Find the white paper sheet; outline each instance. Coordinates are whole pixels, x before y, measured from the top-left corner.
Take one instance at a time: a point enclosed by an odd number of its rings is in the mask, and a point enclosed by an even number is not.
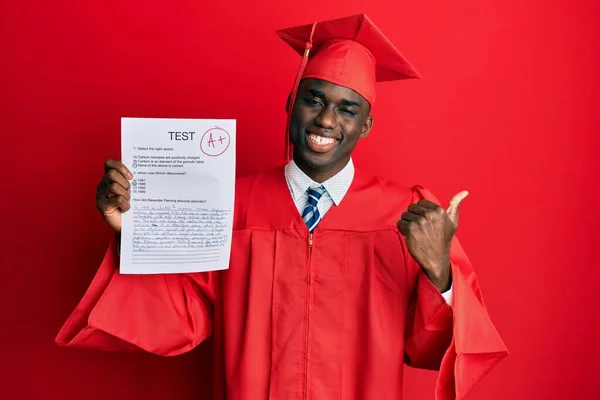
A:
[[[122,118],[122,161],[134,175],[131,185],[131,209],[123,215],[120,255],[120,272],[128,274],[185,273],[227,269],[229,264],[232,228],[235,176],[235,120]]]

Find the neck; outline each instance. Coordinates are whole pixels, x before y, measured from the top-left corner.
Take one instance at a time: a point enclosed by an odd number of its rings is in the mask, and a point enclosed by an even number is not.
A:
[[[329,166],[322,168],[307,165],[305,162],[297,157],[294,157],[294,161],[299,168],[309,177],[314,181],[318,183],[322,183],[326,181],[334,176],[344,169],[350,160],[349,157],[340,161],[334,165]]]

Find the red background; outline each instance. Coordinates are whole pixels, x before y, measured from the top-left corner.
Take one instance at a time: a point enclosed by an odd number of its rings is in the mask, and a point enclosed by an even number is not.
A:
[[[87,288],[111,235],[94,209],[94,194],[104,159],[119,156],[120,116],[158,117],[238,118],[238,172],[243,175],[281,163],[285,100],[300,59],[273,34],[276,28],[366,12],[424,75],[420,81],[380,84],[375,112],[374,133],[359,145],[354,161],[360,167],[409,184],[422,183],[445,202],[461,188],[472,191],[462,208],[459,235],[477,270],[489,310],[512,354],[478,385],[468,400],[531,399],[600,399],[598,324],[600,268],[598,223],[600,96],[600,4],[597,0],[409,1],[306,1],[293,4],[283,1],[166,1],[153,3],[139,0],[69,1],[2,0],[0,7],[0,61],[2,152],[2,245],[1,258],[0,399],[203,399],[207,393],[209,345],[178,358],[59,349],[52,341],[59,328]],[[406,399],[433,399],[434,373],[410,370],[406,377]]]

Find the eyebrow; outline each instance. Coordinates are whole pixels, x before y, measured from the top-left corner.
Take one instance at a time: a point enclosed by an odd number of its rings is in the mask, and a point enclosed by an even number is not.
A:
[[[360,104],[357,102],[345,99],[342,99],[341,103],[346,106],[353,106],[360,107]]]
[[[360,104],[357,102],[350,100],[346,99],[342,99],[340,103],[343,105],[348,106],[355,106],[360,108]],[[312,95],[316,97],[325,98],[325,94],[321,91],[311,88],[310,87],[309,91]]]
[[[324,98],[325,96],[326,95],[322,92],[318,90],[311,88],[310,87],[309,91],[313,96],[318,97]]]

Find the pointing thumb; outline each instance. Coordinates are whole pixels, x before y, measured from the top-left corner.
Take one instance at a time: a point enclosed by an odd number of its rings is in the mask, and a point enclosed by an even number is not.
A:
[[[461,202],[469,195],[469,191],[462,191],[457,194],[450,200],[449,205],[447,209],[447,213],[456,228],[458,225],[458,216],[460,208]]]

